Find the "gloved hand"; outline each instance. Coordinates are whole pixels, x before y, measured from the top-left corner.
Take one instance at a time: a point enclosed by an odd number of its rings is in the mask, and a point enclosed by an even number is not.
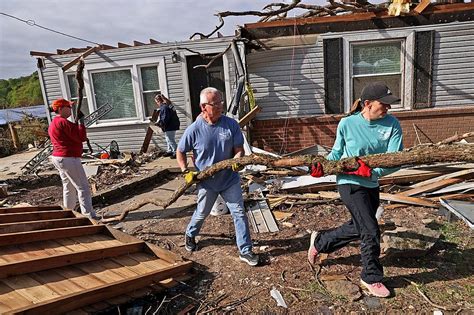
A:
[[[320,162],[316,162],[311,165],[310,171],[310,175],[313,177],[320,177],[324,176],[324,172],[322,164]]]
[[[344,172],[344,174],[355,175],[365,177],[371,177],[372,169],[364,162],[358,158],[356,158],[357,161],[359,165],[358,169],[354,171]]]
[[[232,167],[232,171],[237,172],[238,172],[244,168],[238,163],[234,163],[230,166]]]
[[[187,169],[183,171],[183,175],[185,180],[187,184],[189,184],[195,181],[196,177],[198,173],[199,172],[190,171]]]

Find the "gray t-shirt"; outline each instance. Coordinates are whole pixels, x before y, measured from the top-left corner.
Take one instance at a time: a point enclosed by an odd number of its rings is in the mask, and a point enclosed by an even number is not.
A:
[[[178,150],[184,153],[192,150],[194,157],[194,163],[197,169],[201,171],[218,162],[234,157],[234,147],[239,147],[243,146],[244,141],[242,133],[238,124],[235,120],[226,116],[221,116],[215,124],[208,124],[200,115],[185,131],[178,144]],[[224,170],[219,172],[212,177],[202,182],[204,188],[219,192],[240,181],[239,174],[230,170]]]

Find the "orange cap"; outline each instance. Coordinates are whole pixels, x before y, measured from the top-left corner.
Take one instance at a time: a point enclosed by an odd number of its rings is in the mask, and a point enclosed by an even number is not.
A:
[[[74,103],[74,102],[69,101],[65,99],[58,99],[54,101],[53,101],[51,105],[53,111],[56,112],[57,112],[59,108],[67,106],[71,107]]]

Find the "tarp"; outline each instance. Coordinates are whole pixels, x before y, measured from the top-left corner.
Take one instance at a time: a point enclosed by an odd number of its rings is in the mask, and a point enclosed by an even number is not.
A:
[[[6,109],[0,110],[0,125],[5,125],[11,122],[16,122],[20,121],[27,115],[37,118],[47,118],[47,113],[44,105],[38,105],[36,106],[24,107],[18,108]]]

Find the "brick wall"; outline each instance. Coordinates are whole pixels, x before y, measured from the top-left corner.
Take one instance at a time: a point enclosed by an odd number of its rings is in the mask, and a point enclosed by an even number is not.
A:
[[[310,117],[269,120],[253,120],[251,128],[251,144],[255,146],[271,152],[284,153],[291,152],[318,144],[328,146],[333,146],[337,124],[344,115],[325,115]],[[457,107],[437,109],[433,108],[429,109],[413,110],[394,113],[402,125],[405,147],[410,147],[417,143],[417,132],[422,143],[437,142],[454,135],[474,131],[474,106],[467,107]],[[474,139],[469,139],[473,143]]]

